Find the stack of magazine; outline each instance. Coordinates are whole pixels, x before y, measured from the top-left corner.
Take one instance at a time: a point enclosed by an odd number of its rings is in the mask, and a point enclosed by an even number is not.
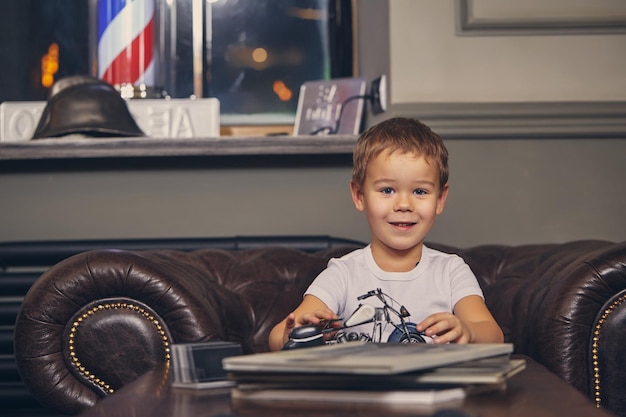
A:
[[[345,402],[407,404],[429,404],[459,400],[468,395],[504,389],[507,379],[525,369],[525,360],[509,357],[514,347],[510,344],[397,344],[358,342],[351,342],[324,346],[225,358],[222,364],[228,378],[236,384],[232,391],[232,398],[241,400],[266,401],[295,400],[309,402],[337,403]]]

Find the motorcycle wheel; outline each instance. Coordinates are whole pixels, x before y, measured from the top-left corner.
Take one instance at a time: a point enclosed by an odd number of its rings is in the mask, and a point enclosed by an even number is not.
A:
[[[426,340],[422,337],[421,333],[416,330],[416,323],[407,323],[408,334],[405,334],[403,330],[396,328],[391,334],[388,339],[388,343],[426,343]]]

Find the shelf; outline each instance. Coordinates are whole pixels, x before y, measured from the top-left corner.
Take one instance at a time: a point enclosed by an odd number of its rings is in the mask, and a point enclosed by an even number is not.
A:
[[[330,136],[273,136],[251,137],[232,137],[157,139],[147,138],[57,138],[33,140],[22,142],[10,142],[0,143],[0,161],[22,161],[99,158],[143,158],[223,156],[282,155],[333,155],[351,154],[357,137],[350,135],[332,135]]]

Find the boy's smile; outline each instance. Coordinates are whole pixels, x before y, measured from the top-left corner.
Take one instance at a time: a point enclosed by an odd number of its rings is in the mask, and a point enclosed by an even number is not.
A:
[[[433,226],[436,216],[443,211],[448,190],[447,184],[441,189],[439,182],[439,173],[435,164],[416,154],[384,151],[369,162],[364,183],[361,187],[351,182],[352,199],[357,210],[365,212],[372,234],[372,250],[375,260],[385,270],[399,269],[394,259],[401,257],[409,260],[400,269],[412,268],[421,258],[422,245],[427,234]]]

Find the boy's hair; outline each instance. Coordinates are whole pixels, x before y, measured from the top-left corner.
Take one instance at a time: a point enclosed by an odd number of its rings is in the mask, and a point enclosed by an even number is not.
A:
[[[439,171],[440,191],[447,184],[449,175],[448,160],[448,152],[440,136],[433,132],[429,127],[417,120],[408,118],[398,117],[383,121],[369,128],[361,134],[356,144],[353,155],[353,168],[352,181],[361,188],[365,180],[368,163],[383,151],[407,153],[412,153],[423,156],[430,163],[434,163]]]

